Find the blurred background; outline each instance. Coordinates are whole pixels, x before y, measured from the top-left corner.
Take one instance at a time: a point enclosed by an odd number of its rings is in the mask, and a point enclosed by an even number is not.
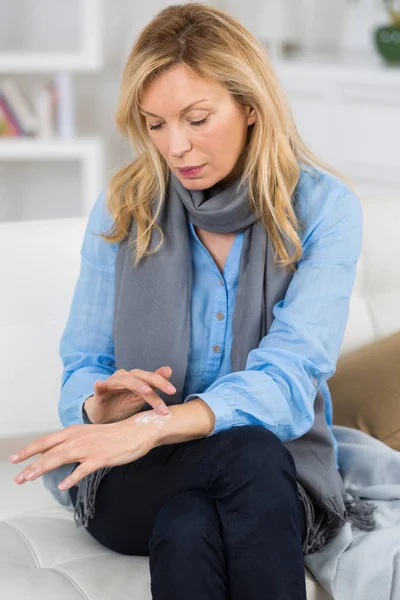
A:
[[[116,130],[114,120],[123,68],[136,36],[152,17],[165,6],[180,3],[160,0],[67,0],[0,0],[0,222],[87,216],[101,189],[116,171],[135,156],[133,148]],[[350,176],[358,194],[397,193],[400,188],[400,0],[214,0],[203,4],[211,4],[237,17],[264,45],[290,101],[299,130],[309,147],[323,159]]]

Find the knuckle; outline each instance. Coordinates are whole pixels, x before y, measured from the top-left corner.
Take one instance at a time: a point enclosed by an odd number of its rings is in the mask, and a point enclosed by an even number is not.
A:
[[[104,468],[107,466],[108,461],[106,457],[101,458],[97,457],[95,462],[94,460],[90,465],[90,469],[89,472],[90,472]]]
[[[71,448],[66,449],[61,452],[61,450],[59,453],[52,455],[56,458],[54,459],[65,462],[68,461],[68,462],[72,462],[76,460],[77,452],[79,448],[80,444],[76,444]]]
[[[74,433],[81,427],[77,424],[72,424],[66,428],[66,431],[69,433]]]
[[[164,381],[165,381],[163,377],[154,373],[150,373],[152,374],[149,374],[149,379],[152,385],[155,386],[159,387],[163,385]]]
[[[22,471],[22,472],[26,478],[27,474],[34,469],[37,470],[37,466],[36,463],[31,463],[31,464],[26,466]]]
[[[49,441],[50,440],[41,438],[36,441],[35,444],[27,448],[27,450],[34,449],[34,447],[40,449],[46,446],[49,442]]]
[[[65,483],[69,486],[75,485],[84,475],[78,466],[65,480]]]
[[[80,429],[82,425],[74,424],[67,427],[63,431],[63,436],[56,441],[59,443],[69,441],[71,441],[71,439],[76,439],[77,437],[77,433],[82,430]]]

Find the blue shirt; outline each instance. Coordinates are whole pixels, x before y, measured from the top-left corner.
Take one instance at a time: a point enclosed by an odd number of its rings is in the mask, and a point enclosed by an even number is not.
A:
[[[275,304],[273,310],[274,320],[268,333],[248,355],[245,370],[231,373],[232,319],[238,282],[239,262],[244,236],[243,232],[237,234],[221,274],[213,258],[198,237],[192,224],[187,222],[192,253],[193,279],[191,302],[191,336],[187,370],[183,393],[184,403],[198,397],[204,400],[215,413],[216,421],[212,435],[228,428],[255,423],[271,430],[284,442],[300,437],[310,429],[314,420],[314,401],[317,390],[321,390],[325,400],[325,412],[334,445],[337,465],[338,453],[337,443],[332,433],[332,402],[327,380],[334,374],[349,312],[349,304],[362,244],[362,210],[358,198],[348,187],[333,176],[317,171],[320,183],[303,169],[298,184],[298,217],[304,225],[304,230],[299,232],[303,253],[283,300]],[[66,326],[60,341],[60,356],[64,366],[59,404],[59,415],[63,426],[88,422],[82,410],[85,399],[92,394],[95,380],[106,380],[116,369],[112,334],[115,263],[118,245],[108,243],[92,234],[106,231],[113,224],[105,203],[105,190],[101,191],[90,213],[81,248],[81,266]]]

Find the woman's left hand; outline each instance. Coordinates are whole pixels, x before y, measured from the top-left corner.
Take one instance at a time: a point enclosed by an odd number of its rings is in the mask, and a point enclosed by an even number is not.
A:
[[[118,422],[109,424],[78,424],[69,426],[57,432],[46,435],[32,442],[18,452],[19,457],[14,460],[10,457],[11,462],[18,463],[37,454],[42,455],[22,470],[14,479],[14,483],[21,484],[27,480],[31,481],[52,470],[64,464],[76,462],[81,463],[58,487],[65,483],[64,490],[73,486],[89,474],[101,468],[123,465],[136,460],[145,455],[158,444],[159,423],[152,421],[145,423],[135,423],[136,415]],[[155,415],[155,410],[141,412],[142,415]],[[22,474],[23,479],[19,479]],[[32,476],[28,475],[33,472]]]

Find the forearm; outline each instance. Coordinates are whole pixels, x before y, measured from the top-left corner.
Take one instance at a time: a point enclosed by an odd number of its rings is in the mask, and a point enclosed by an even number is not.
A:
[[[206,437],[214,430],[215,424],[215,417],[214,413],[208,405],[199,398],[197,398],[185,403],[169,406],[172,416],[164,421],[161,427],[159,426],[156,443],[157,446],[168,444],[178,443]]]

